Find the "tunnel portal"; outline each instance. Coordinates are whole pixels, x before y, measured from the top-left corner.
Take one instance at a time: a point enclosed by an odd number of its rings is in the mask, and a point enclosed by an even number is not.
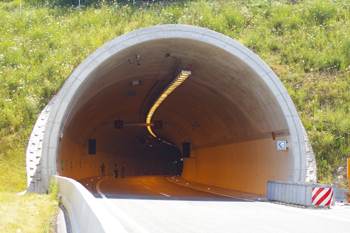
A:
[[[306,149],[303,128],[290,96],[274,72],[254,53],[242,45],[228,37],[207,29],[182,25],[164,25],[140,29],[118,37],[99,48],[88,57],[74,70],[57,95],[53,100],[43,140],[41,166],[43,190],[48,189],[49,177],[56,174],[76,179],[80,179],[100,174],[100,164],[105,163],[108,172],[112,173],[115,162],[127,164],[127,174],[170,174],[173,162],[184,163],[176,170],[187,180],[250,193],[266,194],[267,180],[305,181],[307,177],[307,166]],[[137,125],[145,123],[148,112],[159,96],[182,70],[190,71],[191,75],[175,90],[164,101],[154,113],[152,120],[162,120],[163,128],[153,130],[157,137],[153,138],[144,126]],[[278,140],[287,141],[288,149],[284,151],[279,151],[276,144]],[[89,154],[89,138],[96,141],[96,154]],[[190,157],[183,157],[183,143],[190,143]],[[123,120],[124,125],[123,129],[116,129],[112,123],[116,120]]]

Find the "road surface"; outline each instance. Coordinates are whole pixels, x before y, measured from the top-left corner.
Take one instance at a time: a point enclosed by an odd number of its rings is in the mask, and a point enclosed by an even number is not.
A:
[[[266,202],[250,201],[218,195],[178,185],[168,181],[166,176],[131,176],[124,179],[110,177],[90,178],[79,181],[90,190],[105,208],[117,218],[128,232],[157,232],[161,233],[168,232],[267,232],[325,232],[350,233],[350,207],[335,207],[331,209],[314,209],[288,206]]]

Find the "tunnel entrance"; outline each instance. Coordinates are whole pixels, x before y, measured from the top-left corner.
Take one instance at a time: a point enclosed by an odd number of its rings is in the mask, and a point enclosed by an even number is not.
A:
[[[266,194],[267,180],[282,180],[305,181],[307,176],[305,140],[302,125],[292,101],[283,85],[271,69],[251,51],[230,38],[215,32],[202,28],[180,25],[166,25],[141,29],[121,36],[104,45],[93,53],[78,66],[67,80],[55,99],[48,121],[44,137],[42,161],[43,187],[47,188],[50,175],[57,174],[77,179],[97,175],[101,164],[105,163],[112,173],[114,163],[127,163],[127,172],[137,174],[145,173],[150,174],[170,173],[172,165],[175,161],[183,161],[183,167],[178,165],[177,172],[185,179],[192,181],[235,190],[259,194]],[[163,128],[153,130],[157,138],[151,137],[145,126],[135,126],[145,123],[148,113],[163,91],[183,70],[192,72],[190,76],[162,102],[154,113],[152,120],[162,120]],[[96,140],[96,154],[89,154],[89,139]],[[190,142],[190,158],[183,157],[183,144]],[[288,148],[283,151],[277,150],[277,141],[286,141]],[[123,129],[116,129],[113,125],[114,120],[123,120],[124,125]]]

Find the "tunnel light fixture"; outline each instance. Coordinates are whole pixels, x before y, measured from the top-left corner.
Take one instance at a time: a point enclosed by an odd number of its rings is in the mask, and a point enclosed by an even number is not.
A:
[[[180,85],[191,75],[191,71],[188,71],[182,70],[180,73],[174,80],[165,90],[156,101],[151,108],[148,114],[146,119],[146,123],[151,123],[152,116],[153,116],[156,110],[165,99]],[[154,137],[156,137],[156,136],[151,129],[151,126],[147,126],[147,128],[150,134]]]
[[[176,145],[163,140],[162,142],[171,146],[178,147]]]

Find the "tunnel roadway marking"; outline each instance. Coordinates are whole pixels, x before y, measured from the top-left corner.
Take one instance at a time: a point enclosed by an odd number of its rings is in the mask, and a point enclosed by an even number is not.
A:
[[[148,189],[155,192],[167,197],[171,197],[172,196],[164,193],[162,193],[157,191],[143,184],[140,180],[140,177],[138,180],[139,184]]]
[[[171,196],[163,193],[159,193],[160,194],[168,197],[172,197]]]
[[[96,185],[96,189],[99,195],[104,199],[108,199],[101,191],[99,186],[102,181],[113,177],[109,177],[107,178],[101,179]],[[155,192],[167,197],[171,197],[172,196],[164,193],[162,193],[157,191],[143,184],[140,180],[139,178],[138,182],[144,187]]]
[[[251,202],[256,202],[256,201],[248,199],[238,197],[217,192],[194,187],[192,186],[182,184],[178,182],[173,181],[170,177],[167,177],[167,180],[172,183],[196,190],[205,192],[213,194],[231,198],[234,199],[238,199]],[[96,184],[96,189],[99,195],[104,199],[108,200],[108,199],[101,191],[99,187],[100,183],[104,180],[109,179],[107,178],[112,178],[114,177],[110,177],[102,179]],[[139,184],[148,189],[152,191],[167,197],[171,197],[171,195],[159,192],[145,185],[138,179]],[[173,178],[172,175],[171,177]]]
[[[104,180],[108,179],[109,178],[113,178],[113,176],[111,177],[105,178],[100,180],[96,185],[96,189],[99,194],[105,201],[106,202],[108,202],[109,206],[111,206],[116,214],[121,218],[122,218],[124,222],[126,222],[128,226],[132,226],[137,229],[137,232],[145,233],[149,233],[149,231],[144,228],[131,218],[116,206],[102,193],[99,187],[100,183]]]
[[[172,178],[171,180],[170,177],[167,177],[167,180],[172,183],[186,187],[197,190],[209,193],[218,195],[231,198],[234,199],[238,199],[250,202],[256,202],[256,201],[248,199],[238,197],[234,196],[221,193],[213,191],[203,189],[194,187],[192,186],[181,184],[180,182],[176,182],[172,180],[173,179],[174,179],[172,175]]]
[[[101,191],[99,187],[99,185],[102,181],[106,179],[110,178],[112,177],[108,177],[108,178],[101,179],[96,185],[96,189],[99,195],[102,195],[100,196],[104,199],[108,199],[106,197]]]
[[[198,188],[192,186],[186,185],[179,183],[181,182],[176,182],[172,180],[174,176],[170,176],[166,178],[169,182],[189,188],[213,194],[231,198],[234,199],[238,199],[251,202],[257,202],[254,200],[252,200],[238,197],[217,192],[209,190]],[[99,187],[100,183],[104,180],[105,180],[109,178],[113,178],[113,175],[112,177],[108,177],[100,180],[96,185],[96,189],[99,195],[104,199],[108,200],[108,199],[101,191]],[[159,194],[167,197],[171,197],[171,195],[159,192],[145,185],[138,179],[139,184],[148,189]],[[175,199],[177,199],[176,197]]]

